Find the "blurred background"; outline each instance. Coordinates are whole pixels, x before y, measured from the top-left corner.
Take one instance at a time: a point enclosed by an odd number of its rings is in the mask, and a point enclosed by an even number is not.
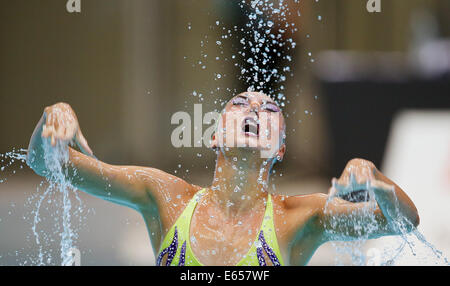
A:
[[[174,148],[169,140],[172,132],[171,116],[179,110],[193,114],[194,103],[203,103],[203,113],[223,108],[218,103],[248,88],[238,77],[240,70],[231,61],[214,59],[231,58],[242,35],[235,35],[219,49],[214,43],[222,37],[224,29],[245,25],[247,17],[236,1],[220,0],[113,0],[81,1],[81,13],[67,13],[64,0],[0,0],[0,153],[27,147],[29,139],[45,107],[61,101],[68,102],[76,112],[84,134],[98,158],[112,164],[141,165],[158,168],[196,184],[206,186],[213,180],[214,153],[206,148]],[[381,0],[381,13],[368,13],[365,0],[318,1],[304,0],[298,2],[287,0],[292,15],[288,18],[299,30],[289,35],[298,44],[289,54],[292,58],[292,74],[285,84],[287,131],[287,155],[274,174],[275,192],[288,194],[327,193],[332,177],[337,177],[351,158],[360,157],[373,161],[383,172],[405,190],[415,202],[421,217],[420,229],[430,242],[450,257],[450,210],[450,28],[450,2],[446,0]],[[80,193],[84,213],[82,222],[74,221],[79,228],[76,246],[81,250],[82,265],[154,265],[154,259],[143,219],[131,210]],[[25,166],[14,164],[0,172],[0,179],[7,177],[7,181],[0,184],[0,265],[29,264],[39,251],[31,229],[30,215],[34,209],[41,179]],[[316,252],[309,265],[334,265],[332,246],[325,244]],[[58,250],[58,239],[48,239],[43,247]],[[46,214],[53,223],[58,223],[58,216]],[[284,63],[274,62],[275,67]]]

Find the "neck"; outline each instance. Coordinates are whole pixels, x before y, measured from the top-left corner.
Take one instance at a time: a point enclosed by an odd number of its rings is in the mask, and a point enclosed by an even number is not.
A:
[[[262,205],[268,194],[268,182],[272,165],[270,160],[261,159],[258,152],[247,150],[243,150],[237,149],[235,153],[231,156],[226,156],[220,150],[218,153],[213,183],[211,187],[213,191],[212,198],[227,216],[231,216],[242,215],[246,213],[251,213],[254,208]]]

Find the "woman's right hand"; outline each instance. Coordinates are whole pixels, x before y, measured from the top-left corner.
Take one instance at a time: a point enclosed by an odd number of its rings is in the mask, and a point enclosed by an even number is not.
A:
[[[82,133],[75,113],[69,104],[65,103],[58,103],[44,108],[44,118],[45,122],[43,126],[41,136],[44,138],[50,138],[51,145],[55,146],[57,141],[60,140],[69,142],[72,141],[76,143],[83,153],[93,156],[93,153]]]

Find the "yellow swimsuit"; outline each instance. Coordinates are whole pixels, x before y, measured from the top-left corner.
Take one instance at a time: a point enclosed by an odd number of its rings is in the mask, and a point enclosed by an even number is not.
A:
[[[196,193],[175,223],[167,234],[161,246],[157,260],[156,265],[160,266],[165,259],[165,266],[202,266],[195,256],[191,248],[189,235],[191,218],[198,202],[207,189],[203,189]],[[284,265],[277,241],[273,218],[273,206],[271,196],[269,193],[265,212],[261,228],[254,242],[246,255],[238,262],[237,266],[263,266],[270,265],[279,266]]]

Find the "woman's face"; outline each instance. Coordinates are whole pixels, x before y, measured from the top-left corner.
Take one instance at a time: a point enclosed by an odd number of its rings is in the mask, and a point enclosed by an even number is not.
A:
[[[236,96],[229,101],[223,110],[216,133],[213,139],[213,147],[226,147],[231,148],[235,147],[256,149],[261,151],[261,158],[271,158],[284,155],[284,146],[285,126],[283,114],[277,104],[269,97],[263,93],[253,92],[245,92]]]

